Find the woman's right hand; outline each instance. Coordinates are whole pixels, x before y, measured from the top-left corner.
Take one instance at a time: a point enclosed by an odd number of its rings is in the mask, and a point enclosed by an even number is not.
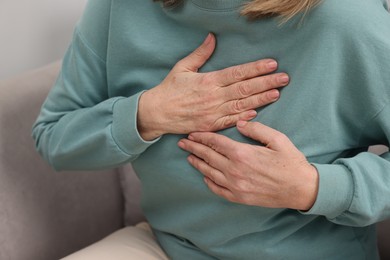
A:
[[[290,80],[286,73],[278,73],[266,75],[277,70],[277,62],[271,59],[266,59],[226,68],[222,70],[204,73],[199,73],[198,69],[203,66],[215,50],[216,41],[213,35],[209,34],[204,43],[188,56],[178,62],[163,81],[157,86],[143,93],[140,98],[139,102],[137,123],[139,132],[144,140],[152,140],[164,134],[188,134],[192,132],[207,131],[217,131],[233,126],[240,120],[252,120],[256,115],[255,109],[278,100],[279,92],[276,88],[286,86]]]

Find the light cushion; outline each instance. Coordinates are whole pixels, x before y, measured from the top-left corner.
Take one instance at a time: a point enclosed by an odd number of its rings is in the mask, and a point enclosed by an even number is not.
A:
[[[122,167],[121,167],[119,172],[120,182],[123,191],[123,195],[125,200],[124,207],[124,222],[126,226],[134,225],[145,220],[140,204],[140,199],[141,193],[140,182],[133,169],[130,163]]]
[[[90,246],[67,257],[63,258],[63,260],[110,260],[108,259],[123,260],[139,259],[146,260],[168,260],[168,258],[158,244],[148,224],[144,222],[136,226],[130,226],[119,230],[98,242],[93,244]]]

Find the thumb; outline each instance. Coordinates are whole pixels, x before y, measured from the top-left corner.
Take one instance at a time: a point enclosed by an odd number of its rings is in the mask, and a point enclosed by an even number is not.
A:
[[[216,42],[215,37],[212,33],[209,33],[208,35],[202,44],[190,54],[186,57],[184,58],[180,61],[178,63],[179,70],[197,72],[199,68],[201,68],[211,56],[215,49]]]
[[[258,122],[237,121],[237,128],[240,133],[252,139],[260,142],[270,149],[277,151],[285,150],[287,148],[292,148],[293,145],[286,135],[272,128]]]

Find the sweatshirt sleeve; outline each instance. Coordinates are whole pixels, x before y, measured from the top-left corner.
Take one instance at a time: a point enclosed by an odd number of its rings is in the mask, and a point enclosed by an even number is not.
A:
[[[390,152],[385,152],[382,156],[367,152],[363,152],[352,158],[345,158],[336,160],[333,164],[314,164],[319,173],[319,190],[316,202],[310,210],[302,214],[309,214],[322,215],[332,222],[343,225],[356,226],[366,226],[380,221],[390,217]],[[382,144],[389,145],[390,135],[390,105],[388,104],[370,121],[370,125],[364,130],[372,133],[365,133],[380,136],[382,140]]]
[[[34,125],[32,134],[36,144],[36,148],[49,163],[57,170],[64,170],[79,169],[83,170],[98,169],[114,167],[134,159],[156,141],[146,142],[140,136],[137,130],[137,118],[138,100],[141,92],[129,97],[109,97],[106,68],[107,44],[109,31],[110,9],[111,1],[89,1],[82,17],[75,30],[72,42],[64,57],[60,74],[43,105],[40,113]]]

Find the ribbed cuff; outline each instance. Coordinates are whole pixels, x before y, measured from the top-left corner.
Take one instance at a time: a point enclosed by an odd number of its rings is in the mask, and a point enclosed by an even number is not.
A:
[[[145,141],[140,135],[138,131],[137,124],[138,104],[140,96],[144,92],[140,92],[128,98],[119,99],[114,103],[113,108],[113,117],[112,132],[113,138],[119,147],[126,153],[130,155],[136,155],[141,153],[145,151],[148,147],[157,142],[160,138],[155,139],[152,141]]]
[[[327,165],[329,164],[312,164],[316,167],[319,174],[319,188],[317,198],[313,206],[309,211],[301,212],[302,214],[309,215],[322,215],[330,219],[332,219],[338,216],[348,209],[351,204],[353,198],[354,188],[353,179],[350,171],[345,166],[337,164]]]

